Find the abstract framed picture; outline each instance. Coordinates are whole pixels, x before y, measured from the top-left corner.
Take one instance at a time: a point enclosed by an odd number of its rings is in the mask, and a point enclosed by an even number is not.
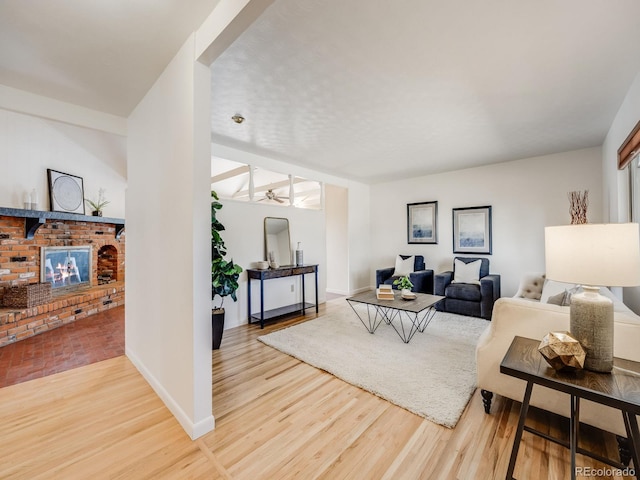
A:
[[[48,177],[50,206],[51,211],[65,212],[70,213],[85,214],[84,200],[83,179],[80,177],[68,174],[47,168]]]
[[[427,202],[407,204],[408,244],[437,244],[437,200],[431,202]]]
[[[453,208],[453,252],[457,253],[492,254],[492,221],[491,206],[479,206],[481,207]]]

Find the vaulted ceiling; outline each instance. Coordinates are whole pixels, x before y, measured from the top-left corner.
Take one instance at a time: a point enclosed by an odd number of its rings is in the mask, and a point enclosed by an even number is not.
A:
[[[192,32],[196,30],[220,0],[79,0],[0,0],[0,84],[111,114],[127,117],[149,89]]]
[[[319,0],[277,0],[212,66],[212,139],[218,143],[346,177],[371,182],[457,169],[600,145],[640,66],[637,47],[640,43],[640,3],[636,0],[484,0],[397,0],[390,2]],[[197,29],[219,0],[91,0],[0,0],[0,84],[125,117],[131,112],[191,32]],[[230,120],[237,112],[247,119],[240,125]]]

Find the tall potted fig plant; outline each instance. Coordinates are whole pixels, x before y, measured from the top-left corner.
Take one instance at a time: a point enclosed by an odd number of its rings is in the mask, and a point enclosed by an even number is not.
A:
[[[212,258],[211,264],[212,286],[212,301],[218,296],[221,298],[220,306],[212,308],[212,326],[213,334],[212,349],[219,349],[223,333],[225,311],[223,307],[224,300],[226,296],[230,296],[235,301],[237,301],[236,292],[239,286],[238,283],[239,274],[243,271],[242,267],[224,259],[227,252],[224,242],[220,234],[226,228],[216,219],[216,214],[222,207],[217,194],[215,191],[211,191],[211,236]]]

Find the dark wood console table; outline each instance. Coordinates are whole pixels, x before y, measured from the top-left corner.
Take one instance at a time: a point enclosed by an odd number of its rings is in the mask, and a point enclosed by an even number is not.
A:
[[[526,381],[527,383],[506,478],[510,480],[513,474],[523,431],[529,432],[570,449],[571,465],[571,479],[576,479],[576,452],[623,470],[625,465],[580,448],[578,444],[580,399],[584,399],[620,410],[624,421],[630,446],[633,465],[637,475],[640,444],[640,434],[636,417],[640,412],[640,363],[632,361],[615,358],[613,371],[609,373],[599,373],[583,370],[573,373],[558,372],[549,366],[537,349],[541,341],[516,336],[513,341],[500,366],[500,372]],[[567,400],[571,402],[570,431],[570,442],[552,437],[531,427],[525,425],[533,384],[539,385],[569,394]]]
[[[267,269],[263,270],[251,269],[247,269],[248,281],[248,321],[251,325],[252,319],[259,321],[261,328],[264,328],[264,321],[285,315],[297,312],[303,314],[307,308],[315,307],[316,314],[318,311],[318,265],[303,265],[301,266],[285,266],[275,269]],[[292,276],[300,276],[302,280],[302,302],[277,308],[264,312],[264,281],[279,278],[290,277]],[[251,314],[251,288],[252,280],[260,280],[260,310],[259,314]],[[305,302],[305,274],[310,274],[313,273],[315,281],[315,304]]]

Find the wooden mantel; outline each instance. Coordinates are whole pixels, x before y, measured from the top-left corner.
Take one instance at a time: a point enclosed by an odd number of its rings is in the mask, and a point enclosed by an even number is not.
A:
[[[0,216],[5,216],[25,218],[25,239],[33,239],[35,233],[40,226],[46,223],[47,219],[52,220],[67,220],[83,222],[104,223],[114,224],[116,227],[116,233],[115,238],[119,239],[125,227],[125,219],[106,217],[81,215],[80,214],[52,211],[44,211],[20,209],[16,208],[0,207]]]

